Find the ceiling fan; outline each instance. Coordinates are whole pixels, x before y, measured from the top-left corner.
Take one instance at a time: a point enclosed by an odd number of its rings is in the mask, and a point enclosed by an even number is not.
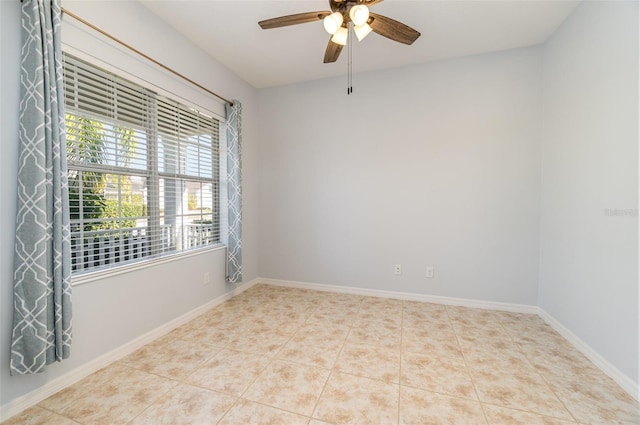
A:
[[[411,45],[421,34],[411,27],[387,17],[370,12],[368,8],[383,0],[329,0],[331,11],[319,11],[302,13],[278,17],[261,21],[258,23],[262,29],[269,29],[323,20],[324,27],[331,36],[325,52],[324,63],[334,62],[338,59],[343,47],[347,42],[349,32],[349,22],[353,23],[354,32],[359,41],[363,39],[372,31],[385,37],[404,44]]]

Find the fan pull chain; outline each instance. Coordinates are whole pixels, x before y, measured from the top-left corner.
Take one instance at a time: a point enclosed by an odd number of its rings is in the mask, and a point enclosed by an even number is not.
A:
[[[349,22],[348,27],[349,27],[347,43],[348,45],[348,85],[347,94],[349,95],[353,92],[352,83],[352,72],[353,68],[352,63],[352,36],[351,25]]]

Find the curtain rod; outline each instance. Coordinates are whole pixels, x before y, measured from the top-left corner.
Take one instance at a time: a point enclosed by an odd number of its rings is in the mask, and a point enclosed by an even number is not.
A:
[[[233,106],[233,102],[221,96],[178,72],[154,59],[142,52],[92,24],[62,7],[62,12],[96,31],[121,45],[166,70],[210,94]]]

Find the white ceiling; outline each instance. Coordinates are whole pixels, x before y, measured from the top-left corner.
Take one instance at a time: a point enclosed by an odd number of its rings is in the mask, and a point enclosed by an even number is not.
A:
[[[190,40],[256,88],[282,85],[345,74],[347,69],[346,48],[335,64],[323,64],[324,53],[329,36],[324,29],[321,21],[263,31],[258,25],[258,21],[284,15],[320,10],[329,10],[328,0],[233,0],[139,0],[149,9]],[[543,43],[567,17],[580,1],[556,0],[467,1],[386,0],[372,7],[372,11],[400,21],[418,30],[423,35],[410,47],[372,33],[361,42],[353,45],[353,72],[360,72],[397,67],[437,60],[534,45]]]

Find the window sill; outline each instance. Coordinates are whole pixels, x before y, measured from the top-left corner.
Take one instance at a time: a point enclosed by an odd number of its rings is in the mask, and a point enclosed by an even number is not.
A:
[[[74,275],[72,275],[71,280],[72,286],[76,286],[86,284],[94,281],[99,280],[144,269],[194,256],[216,251],[227,248],[222,244],[218,244],[210,247],[200,249],[196,249],[186,252],[182,252],[171,255],[161,257],[154,259],[106,269]]]

